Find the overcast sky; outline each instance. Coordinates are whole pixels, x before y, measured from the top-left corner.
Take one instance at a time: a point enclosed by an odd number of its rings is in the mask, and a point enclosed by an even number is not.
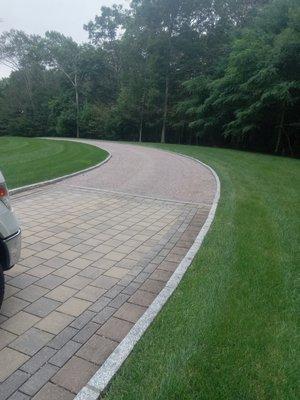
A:
[[[0,0],[0,34],[5,31],[12,29],[22,30],[27,33],[43,35],[48,30],[56,30],[68,36],[72,36],[74,40],[82,42],[88,39],[87,32],[83,30],[83,25],[93,18],[99,11],[102,5],[110,6],[115,3],[125,5],[129,3],[129,0]],[[8,75],[9,71],[0,64],[0,78]]]

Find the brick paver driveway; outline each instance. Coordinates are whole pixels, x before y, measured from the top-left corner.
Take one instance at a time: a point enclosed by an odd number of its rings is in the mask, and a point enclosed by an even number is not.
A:
[[[13,197],[14,208],[21,221],[23,230],[23,249],[21,262],[7,273],[6,297],[0,316],[0,400],[42,399],[46,400],[73,399],[75,395],[85,384],[128,332],[161,290],[193,242],[208,214],[216,188],[212,174],[198,163],[182,157],[157,150],[107,142],[95,142],[112,153],[112,159],[106,164],[90,172],[67,180],[58,184],[26,192]]]

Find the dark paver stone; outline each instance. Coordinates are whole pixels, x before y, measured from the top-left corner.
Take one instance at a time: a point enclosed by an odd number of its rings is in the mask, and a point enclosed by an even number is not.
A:
[[[91,320],[95,317],[96,313],[88,310],[87,310],[84,312],[71,323],[70,326],[77,329],[81,329]]]
[[[68,341],[49,361],[50,363],[55,365],[59,367],[61,367],[74,355],[76,351],[80,348],[81,344],[73,341]]]
[[[95,322],[101,325],[111,316],[115,313],[116,309],[112,307],[107,306],[101,311],[93,318],[93,322]]]
[[[58,367],[48,364],[46,364],[42,367],[33,375],[21,386],[20,391],[21,391],[31,396],[35,395],[49,380],[58,370]]]
[[[43,347],[39,352],[29,359],[26,363],[22,365],[20,369],[31,374],[33,374],[51,358],[56,352],[56,350],[48,347]]]
[[[84,343],[96,332],[99,327],[99,325],[93,322],[89,322],[86,326],[81,329],[74,337],[73,340],[80,343]]]
[[[78,331],[76,329],[69,326],[70,327],[67,327],[61,332],[53,338],[51,342],[48,343],[48,346],[54,349],[58,350],[62,348],[68,341],[72,339],[74,335],[76,335]]]
[[[6,379],[5,382],[0,384],[0,398],[1,400],[5,400],[9,398],[9,396],[13,394],[29,377],[29,375],[22,371],[18,370],[15,372]]]

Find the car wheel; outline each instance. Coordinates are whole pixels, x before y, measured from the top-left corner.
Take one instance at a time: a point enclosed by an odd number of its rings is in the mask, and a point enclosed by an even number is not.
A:
[[[4,295],[4,274],[2,269],[0,266],[0,309],[3,301]]]

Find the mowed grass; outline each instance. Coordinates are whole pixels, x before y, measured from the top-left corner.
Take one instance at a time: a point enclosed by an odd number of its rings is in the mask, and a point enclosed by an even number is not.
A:
[[[10,189],[58,177],[90,167],[104,160],[108,155],[106,151],[87,144],[77,143],[69,141],[57,141],[32,138],[10,137],[0,137],[0,169],[4,175]]]
[[[300,164],[297,160],[229,150],[175,145],[155,146],[198,158],[214,168],[221,179],[221,198],[214,223],[193,263],[174,294],[137,346],[117,375],[104,398],[108,400],[154,400],[206,400],[299,399],[298,373],[299,369],[299,349],[296,336],[297,327],[296,310],[296,273],[299,268],[299,231]]]

